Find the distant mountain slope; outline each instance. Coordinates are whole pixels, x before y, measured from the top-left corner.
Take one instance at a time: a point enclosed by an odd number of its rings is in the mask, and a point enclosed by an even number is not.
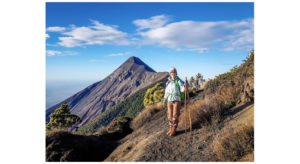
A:
[[[127,60],[117,69],[103,80],[95,83],[91,85],[79,92],[65,100],[50,108],[46,112],[46,120],[49,121],[49,115],[57,108],[62,104],[68,104],[71,110],[71,113],[77,115],[81,118],[82,122],[79,126],[81,126],[93,119],[100,114],[108,109],[124,100],[126,97],[131,95],[140,89],[151,84],[155,81],[162,76],[166,76],[168,72],[161,72],[157,73],[150,67],[137,57],[132,56]]]
[[[126,116],[131,118],[135,118],[135,117],[138,113],[144,109],[144,105],[143,103],[145,94],[147,90],[147,89],[152,87],[159,82],[161,82],[165,83],[167,80],[168,74],[164,74],[163,76],[156,78],[158,79],[148,86],[137,91],[133,94],[120,103],[107,110],[101,114],[97,116],[97,117],[78,129],[78,133],[83,134],[93,133],[102,126],[105,126],[109,124],[115,117],[122,116]]]

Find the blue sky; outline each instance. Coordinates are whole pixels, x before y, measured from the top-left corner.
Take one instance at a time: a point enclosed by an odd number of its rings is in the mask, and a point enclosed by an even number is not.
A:
[[[48,3],[46,5],[46,73],[47,87],[53,82],[80,81],[96,82],[106,77],[131,56],[137,56],[157,72],[168,71],[171,66],[175,66],[181,78],[193,76],[199,72],[207,79],[228,71],[235,65],[239,65],[247,57],[248,53],[254,47],[254,3],[132,3]]]
[[[190,76],[200,72],[207,78],[211,78],[219,74],[227,71],[235,65],[239,65],[243,59],[247,56],[249,50],[253,48],[253,20],[254,14],[253,3],[46,3],[46,76],[47,80],[100,80],[108,75],[128,58],[135,55],[141,59],[156,71],[168,71],[169,67],[173,65],[178,68],[178,71],[181,76]]]

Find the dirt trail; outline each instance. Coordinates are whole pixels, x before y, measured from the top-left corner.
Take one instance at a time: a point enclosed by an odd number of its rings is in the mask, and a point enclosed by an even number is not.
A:
[[[176,131],[176,135],[172,137],[166,135],[168,128],[167,112],[165,108],[164,110],[160,111],[154,115],[150,122],[145,123],[142,127],[136,130],[121,140],[121,145],[116,148],[109,156],[105,161],[173,161],[218,161],[212,150],[212,142],[213,138],[212,136],[208,136],[204,133],[200,131],[200,127],[193,127],[192,135],[190,135],[190,132],[186,133],[184,127],[178,127]],[[245,112],[244,109],[249,108],[249,105],[241,107],[238,112],[233,114],[233,116],[229,117],[226,122],[236,121],[238,116]],[[190,101],[192,102],[196,100],[196,97]],[[183,106],[180,111],[182,113],[184,109]],[[253,105],[249,104],[253,107]]]
[[[175,136],[171,137],[166,135],[168,128],[167,111],[165,109],[153,115],[152,121],[146,123],[140,128],[132,133],[121,140],[121,145],[104,161],[208,161],[215,160],[210,154],[211,149],[206,147],[210,145],[206,143],[201,142],[201,138],[200,133],[198,128],[193,127],[193,134],[191,137],[190,133],[186,134],[185,129],[181,127],[177,128]],[[182,107],[180,111],[183,112],[184,108]]]

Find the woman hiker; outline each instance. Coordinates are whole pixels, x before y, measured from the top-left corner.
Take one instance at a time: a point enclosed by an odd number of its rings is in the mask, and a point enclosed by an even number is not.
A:
[[[184,82],[177,76],[177,72],[176,68],[172,67],[170,69],[170,75],[166,84],[166,87],[164,96],[164,100],[163,102],[165,106],[166,104],[168,109],[167,111],[167,115],[169,122],[169,126],[170,128],[167,134],[169,136],[174,136],[176,132],[176,129],[178,125],[180,112],[181,100],[180,96],[180,92],[184,92]]]

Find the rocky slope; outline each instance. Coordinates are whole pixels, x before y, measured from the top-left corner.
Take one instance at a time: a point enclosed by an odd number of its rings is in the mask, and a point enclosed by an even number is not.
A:
[[[168,72],[156,72],[141,60],[138,58],[133,56],[126,61],[117,69],[107,77],[101,81],[95,83],[91,85],[79,92],[65,100],[57,104],[50,108],[46,112],[46,120],[49,121],[49,115],[57,108],[62,104],[68,104],[71,110],[71,113],[79,116],[82,121],[79,126],[81,126],[85,124],[103,112],[107,109],[119,103],[124,100],[124,98],[133,94],[137,91],[151,84],[156,82],[156,80],[168,75]]]

